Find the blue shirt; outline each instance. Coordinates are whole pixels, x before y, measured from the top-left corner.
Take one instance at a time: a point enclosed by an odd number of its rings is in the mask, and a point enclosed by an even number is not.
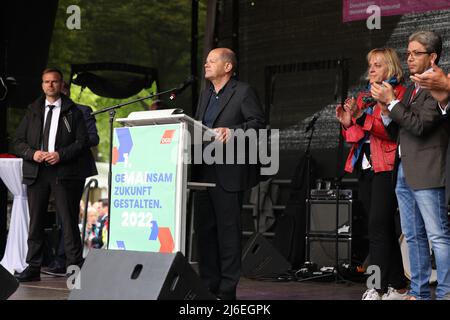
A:
[[[210,88],[211,94],[205,113],[203,118],[203,122],[207,127],[212,128],[214,124],[214,121],[217,115],[219,104],[219,102],[223,95],[224,90],[228,83],[225,86],[220,89],[218,93],[216,93],[213,85],[211,83]]]

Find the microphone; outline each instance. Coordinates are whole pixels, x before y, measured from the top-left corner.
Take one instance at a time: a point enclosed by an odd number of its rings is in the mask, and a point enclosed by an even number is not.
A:
[[[318,120],[319,116],[317,113],[316,115],[314,115],[312,119],[311,119],[304,132],[305,133],[306,133],[311,130],[314,126],[316,121]]]
[[[170,100],[174,100],[175,99],[177,95],[181,94],[185,89],[193,83],[194,83],[196,79],[195,76],[192,75],[190,76],[172,92],[169,98]]]

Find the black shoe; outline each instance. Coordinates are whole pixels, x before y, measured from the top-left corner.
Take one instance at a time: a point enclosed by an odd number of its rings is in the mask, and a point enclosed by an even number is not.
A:
[[[66,271],[66,268],[64,267],[56,266],[52,266],[54,267],[50,267],[43,270],[42,272],[46,274],[55,275],[65,275]]]
[[[40,269],[41,268],[37,267],[28,266],[24,271],[16,275],[15,274],[16,279],[20,282],[24,282],[39,281],[41,280],[40,275]]]
[[[53,261],[48,267],[44,268],[43,267],[42,273],[51,275],[56,276],[64,276],[66,272],[66,269],[64,265],[55,261]]]

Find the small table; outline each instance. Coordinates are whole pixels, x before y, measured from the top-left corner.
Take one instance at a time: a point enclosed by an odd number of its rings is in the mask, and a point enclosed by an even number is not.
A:
[[[8,189],[14,196],[10,224],[5,252],[0,264],[11,273],[17,272],[21,272],[27,267],[26,258],[28,248],[27,244],[29,223],[29,212],[26,185],[22,184],[22,164],[23,160],[19,158],[0,158],[0,177]]]

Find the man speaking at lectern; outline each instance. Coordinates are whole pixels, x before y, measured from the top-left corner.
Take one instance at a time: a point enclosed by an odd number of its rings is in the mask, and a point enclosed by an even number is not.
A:
[[[258,167],[254,165],[230,163],[219,164],[215,163],[211,164],[202,163],[194,168],[193,176],[196,181],[215,183],[216,186],[205,191],[197,192],[195,199],[194,225],[197,238],[200,276],[212,293],[216,295],[219,299],[232,300],[236,299],[236,289],[241,273],[241,227],[240,218],[243,192],[258,183]],[[235,80],[232,76],[237,65],[236,56],[232,50],[225,48],[216,48],[209,52],[205,65],[205,78],[210,82],[201,93],[195,119],[216,131],[216,143],[235,143],[232,138],[233,130],[240,129],[246,131],[250,129],[256,130],[265,128],[264,116],[259,99],[255,91],[248,84]],[[235,148],[235,152],[244,152]],[[236,159],[236,154],[232,157]]]

